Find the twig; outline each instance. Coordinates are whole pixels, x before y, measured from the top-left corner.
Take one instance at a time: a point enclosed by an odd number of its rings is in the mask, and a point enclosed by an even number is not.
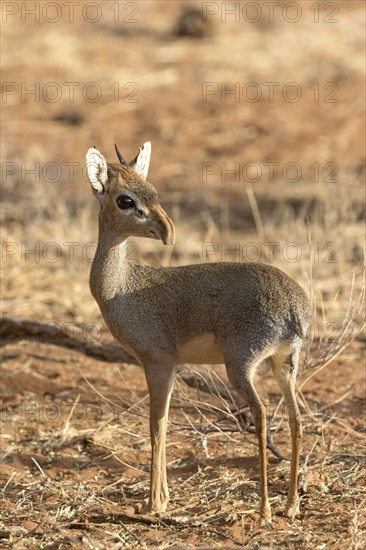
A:
[[[47,477],[45,473],[41,467],[38,463],[35,458],[31,457],[31,460],[34,462],[36,466],[39,470],[44,478],[46,479]]]

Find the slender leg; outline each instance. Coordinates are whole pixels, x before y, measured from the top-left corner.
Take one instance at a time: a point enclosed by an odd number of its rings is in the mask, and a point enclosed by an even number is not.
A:
[[[295,386],[298,358],[298,354],[294,353],[292,356],[288,357],[283,362],[273,357],[273,373],[282,392],[287,406],[292,443],[291,466],[290,482],[288,496],[285,513],[288,517],[294,517],[300,514],[299,506],[298,483],[298,476],[300,456],[302,441],[302,431],[301,418],[296,399]]]
[[[255,370],[254,365],[245,366],[241,365],[233,370],[232,366],[227,365],[228,376],[237,391],[249,405],[254,420],[256,432],[258,440],[259,452],[260,495],[261,499],[260,510],[261,526],[271,522],[271,511],[268,496],[267,467],[267,453],[266,446],[267,442],[266,431],[266,409],[259,397],[254,386],[251,374]]]
[[[260,484],[261,503],[260,510],[261,524],[263,525],[271,522],[271,511],[268,496],[267,464],[267,448],[266,450],[267,441],[266,414],[266,410],[259,398],[255,401],[250,401],[249,404],[254,420],[256,432],[258,440],[259,450],[259,462]]]
[[[169,500],[169,495],[166,474],[166,468],[165,445],[167,424],[169,405],[175,377],[175,368],[161,365],[146,365],[144,366],[150,397],[150,425],[151,447],[152,452],[151,459],[151,467],[150,494],[148,504],[142,511],[146,513],[161,513],[165,511]]]

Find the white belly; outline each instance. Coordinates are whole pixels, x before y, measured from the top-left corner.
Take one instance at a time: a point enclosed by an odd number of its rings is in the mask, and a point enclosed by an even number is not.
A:
[[[181,346],[177,348],[178,360],[178,364],[186,363],[201,364],[223,364],[224,362],[220,346],[218,344],[214,335],[209,333],[207,333],[193,338]]]

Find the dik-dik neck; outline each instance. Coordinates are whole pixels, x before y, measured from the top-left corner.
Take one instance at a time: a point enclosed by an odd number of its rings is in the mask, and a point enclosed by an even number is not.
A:
[[[126,289],[130,271],[133,265],[127,259],[127,253],[128,247],[127,236],[122,240],[113,236],[110,230],[104,226],[103,222],[100,218],[99,223],[99,230],[97,247],[90,274],[90,285],[91,291],[97,302],[110,300],[117,294],[123,293]]]

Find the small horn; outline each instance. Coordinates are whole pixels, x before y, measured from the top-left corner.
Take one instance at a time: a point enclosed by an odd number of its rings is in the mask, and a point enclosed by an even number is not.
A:
[[[115,145],[115,150],[120,163],[124,166],[129,167],[129,166],[128,162],[124,159],[118,148],[116,144]]]

